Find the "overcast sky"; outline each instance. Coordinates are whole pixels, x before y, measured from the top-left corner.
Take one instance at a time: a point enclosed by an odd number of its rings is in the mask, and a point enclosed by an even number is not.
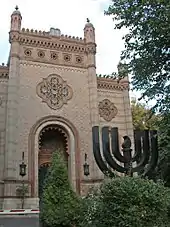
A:
[[[96,30],[97,56],[97,73],[106,74],[112,73],[113,71],[117,69],[117,65],[120,57],[120,53],[123,48],[123,43],[122,39],[123,32],[114,30],[114,24],[112,18],[104,15],[104,10],[108,8],[110,0],[50,0],[46,1],[38,0],[4,0],[0,15],[0,63],[7,61],[9,51],[8,36],[9,29],[10,25],[10,16],[14,9],[17,4],[22,15],[22,27],[26,28],[49,31],[50,27],[60,28],[62,34],[64,34],[83,37],[83,29],[86,22],[86,18],[89,18],[94,25]]]
[[[114,24],[112,18],[104,15],[104,12],[108,7],[111,0],[50,0],[46,1],[38,0],[5,0],[1,6],[0,21],[0,63],[6,63],[8,58],[9,50],[8,34],[10,26],[10,17],[17,4],[22,15],[22,27],[25,28],[49,31],[50,27],[59,28],[62,34],[83,37],[83,29],[86,22],[86,18],[89,18],[93,24],[96,30],[97,56],[96,55],[97,71],[98,74],[111,74],[112,72],[117,70],[117,65],[119,61],[121,51],[124,47],[124,43],[122,37],[125,33],[125,31],[120,31],[114,30]]]

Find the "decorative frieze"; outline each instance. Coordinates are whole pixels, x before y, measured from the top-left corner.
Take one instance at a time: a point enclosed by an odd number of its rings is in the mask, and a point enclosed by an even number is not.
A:
[[[58,58],[58,53],[54,51],[51,51],[50,56],[52,60],[57,60]]]
[[[97,87],[98,89],[113,90],[119,90],[123,91],[124,90],[128,90],[129,88],[129,81],[118,81],[117,79],[103,78],[97,78]]]
[[[49,68],[54,70],[58,70],[63,72],[67,71],[65,72],[72,72],[79,73],[83,74],[87,72],[86,69],[82,68],[78,68],[74,67],[71,65],[70,64],[68,68],[68,66],[63,66],[59,64],[55,65],[57,64],[49,64],[47,63],[45,64],[41,62],[34,62],[34,63],[30,61],[23,60],[19,62],[21,63],[20,64],[24,66],[27,66],[39,68]]]
[[[40,58],[44,58],[45,56],[45,52],[43,50],[39,50],[37,53],[38,57]]]
[[[29,49],[25,49],[24,54],[26,55],[24,56],[30,57],[32,55],[32,51]]]
[[[84,53],[82,54],[91,53],[96,53],[96,44],[93,43],[87,44],[85,40],[80,38],[65,36],[63,35],[54,37],[50,36],[48,32],[40,33],[29,32],[21,31],[20,33],[18,32],[10,32],[9,38],[10,42],[17,41],[21,44],[20,45],[39,48],[50,49],[60,51],[64,51],[74,53]]]
[[[68,100],[70,100],[72,98],[73,92],[70,86],[66,84],[68,83],[62,79],[63,78],[56,74],[51,74],[37,85],[37,94],[42,100],[44,102],[52,109],[56,110],[61,108],[64,104],[67,104]]]
[[[71,53],[64,52],[64,53],[57,51],[52,51],[44,49],[36,48],[27,48],[23,47],[23,49],[21,59],[24,59],[28,61],[40,62],[45,63],[61,65],[70,66],[75,67],[86,68],[86,61],[85,63],[84,58],[83,54],[79,54],[79,55]]]

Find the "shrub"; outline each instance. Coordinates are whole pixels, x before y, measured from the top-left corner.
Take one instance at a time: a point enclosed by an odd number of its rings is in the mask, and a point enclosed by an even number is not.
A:
[[[50,168],[48,174],[43,193],[42,202],[42,210],[40,213],[40,218],[44,225],[45,226],[53,227],[64,226],[62,227],[67,226],[67,227],[72,226],[77,222],[79,215],[78,214],[79,199],[76,194],[72,189],[68,179],[68,175],[67,168],[62,157],[59,152],[54,152],[52,160],[52,163]]]
[[[86,198],[86,201],[91,200],[90,207],[84,206],[86,210],[87,215],[82,223],[82,226],[91,227],[145,227],[163,227],[170,226],[168,215],[168,209],[170,202],[170,191],[161,184],[157,184],[152,181],[146,180],[140,178],[124,177],[120,177],[111,180],[101,185],[99,193],[95,193],[93,197],[91,195]],[[87,211],[90,211],[91,215],[90,218]]]

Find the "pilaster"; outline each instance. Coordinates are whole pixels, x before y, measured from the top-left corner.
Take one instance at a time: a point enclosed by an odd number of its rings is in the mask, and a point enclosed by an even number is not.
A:
[[[134,137],[133,133],[133,130],[132,115],[130,101],[129,93],[129,89],[124,89],[123,94],[124,105],[125,119],[126,131],[127,135],[132,139],[132,142]],[[123,82],[123,83],[127,85],[129,82],[127,77],[127,80]],[[124,86],[127,87],[129,86]]]
[[[9,183],[12,180],[16,180],[18,176],[18,163],[17,159],[18,157],[17,153],[18,135],[19,135],[18,128],[19,121],[18,118],[18,109],[19,87],[19,46],[18,40],[11,42],[10,59],[9,71],[8,92],[7,104],[6,119],[6,124],[5,145],[5,177],[4,175],[5,185],[4,195],[5,197],[12,196],[16,196],[16,190],[15,192],[13,185]]]
[[[89,93],[90,110],[91,116],[91,122],[92,126],[100,124],[99,123],[98,106],[97,86],[96,68],[95,65],[95,55],[93,53],[89,53],[87,58],[88,64],[88,75]]]

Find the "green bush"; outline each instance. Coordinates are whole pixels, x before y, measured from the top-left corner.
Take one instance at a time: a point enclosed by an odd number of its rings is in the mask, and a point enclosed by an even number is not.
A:
[[[146,180],[140,178],[124,177],[119,177],[104,183],[100,188],[99,192],[94,193],[89,195],[84,201],[84,216],[81,226],[85,227],[152,227],[166,227],[170,226],[168,215],[168,209],[170,202],[170,191],[161,184],[157,184],[152,181]]]
[[[64,227],[68,227],[73,226],[76,224],[79,217],[78,208],[79,204],[79,199],[76,194],[72,189],[68,179],[68,174],[66,164],[65,164],[63,159],[60,154],[60,152],[54,152],[53,158],[52,159],[52,163],[50,168],[48,174],[43,193],[42,202],[42,210],[40,213],[40,218],[44,226],[55,227],[61,226]]]

